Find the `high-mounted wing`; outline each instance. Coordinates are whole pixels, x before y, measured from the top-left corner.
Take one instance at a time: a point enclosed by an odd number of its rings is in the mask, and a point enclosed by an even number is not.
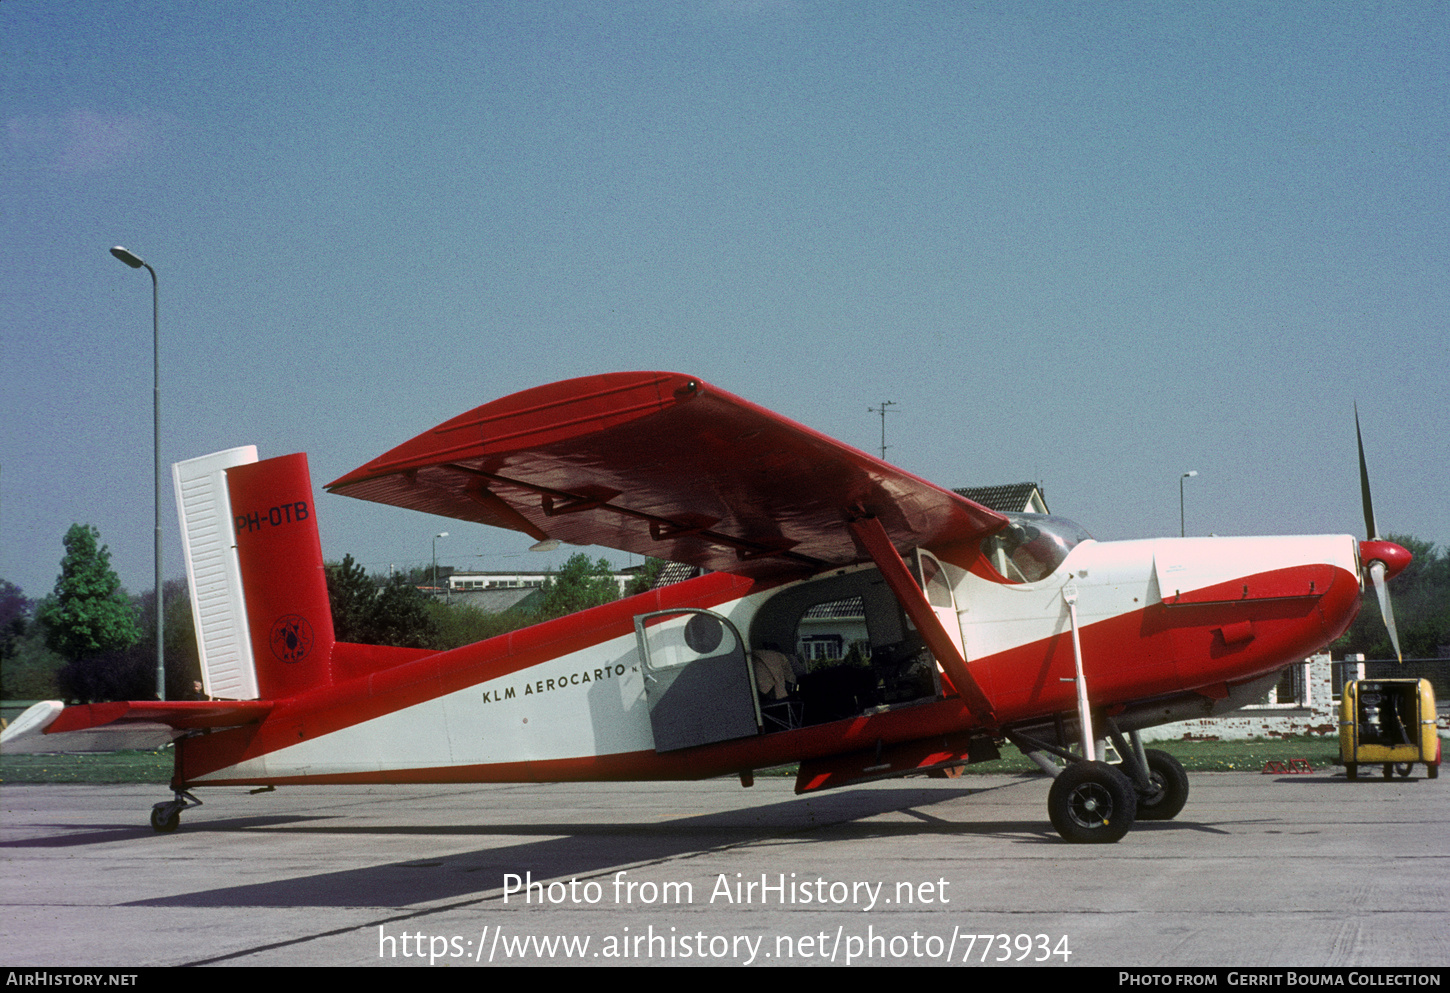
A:
[[[867,558],[847,526],[854,518],[877,517],[897,548],[930,547],[973,539],[1002,527],[1005,517],[950,492],[686,374],[633,372],[591,376],[543,386],[494,401],[445,422],[328,485],[330,492],[505,528],[579,545],[596,544],[721,571],[763,577],[847,564]]]

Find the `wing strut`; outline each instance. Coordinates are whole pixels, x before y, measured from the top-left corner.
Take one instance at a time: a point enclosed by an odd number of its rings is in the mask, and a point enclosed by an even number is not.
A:
[[[1069,583],[1062,591],[1063,598],[1068,608],[1070,617],[1075,663],[1075,678],[1077,702],[1083,742],[1083,754],[1087,762],[1096,761],[1094,744],[1095,739],[1084,676],[1078,623],[1077,606],[1078,589],[1075,583]]]
[[[992,705],[968,670],[966,662],[947,633],[923,592],[912,577],[909,569],[877,518],[856,519],[848,524],[852,533],[866,550],[880,570],[887,583],[922,636],[974,717],[986,726],[995,727],[997,720]]]

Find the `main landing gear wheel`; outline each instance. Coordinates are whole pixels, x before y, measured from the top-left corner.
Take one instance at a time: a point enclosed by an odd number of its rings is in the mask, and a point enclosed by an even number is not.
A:
[[[1161,750],[1149,749],[1145,751],[1151,788],[1148,792],[1137,792],[1136,818],[1142,820],[1171,820],[1184,808],[1189,792],[1189,785],[1185,770],[1175,757]]]
[[[1079,761],[1068,765],[1054,780],[1048,796],[1049,816],[1058,833],[1067,841],[1077,843],[1115,843],[1129,831],[1134,823],[1138,801],[1131,781],[1114,767],[1100,762]]]

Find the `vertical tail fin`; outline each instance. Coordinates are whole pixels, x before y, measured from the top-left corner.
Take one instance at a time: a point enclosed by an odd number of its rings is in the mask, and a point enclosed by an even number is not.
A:
[[[301,453],[257,462],[254,449],[236,449],[177,465],[175,472],[182,504],[189,574],[208,695],[271,699],[284,698],[332,682],[333,627],[306,456]],[[221,563],[208,571],[192,563],[206,563],[205,551]],[[226,609],[205,611],[202,604],[224,602]],[[187,488],[197,491],[189,508]],[[212,545],[226,546],[213,554]]]

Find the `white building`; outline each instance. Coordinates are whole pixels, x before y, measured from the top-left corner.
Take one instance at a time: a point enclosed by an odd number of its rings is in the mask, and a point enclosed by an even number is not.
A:
[[[448,576],[447,588],[450,593],[467,591],[540,588],[554,574],[546,571],[524,572],[467,572],[455,571]],[[626,572],[615,572],[611,577],[617,582],[621,596],[634,576]]]

